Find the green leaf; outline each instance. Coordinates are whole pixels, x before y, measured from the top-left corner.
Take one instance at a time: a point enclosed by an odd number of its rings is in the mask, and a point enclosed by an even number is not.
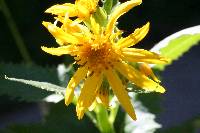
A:
[[[5,75],[5,79],[12,81],[14,81],[22,83],[33,86],[34,87],[35,87],[45,90],[49,91],[54,92],[57,94],[63,95],[64,97],[65,88],[63,87],[58,86],[47,82],[43,82],[30,80],[20,79],[14,78],[10,78]]]
[[[160,50],[161,55],[165,57],[170,59],[169,63],[168,65],[172,63],[172,61],[176,60],[191,48],[192,46],[197,45],[200,40],[200,34],[196,34],[192,35],[183,35],[175,39],[171,40],[167,46],[161,49]],[[160,68],[162,71],[166,65],[159,65],[158,68]]]
[[[200,40],[200,26],[196,26],[194,27],[190,27],[192,28],[185,29],[174,34],[166,38],[159,43],[153,47],[151,51],[158,52],[160,52],[160,55],[169,59],[169,63],[167,64],[160,65],[156,65],[155,68],[160,70],[164,70],[164,69],[166,65],[170,65],[173,61],[178,59],[180,57],[186,52],[193,46],[197,45]]]
[[[56,104],[48,104],[48,105],[50,108],[46,117],[41,121],[37,123],[27,124],[14,124],[9,126],[5,129],[4,130],[0,130],[1,133],[77,133],[81,132],[90,133],[98,133],[98,130],[90,120],[85,116],[82,120],[78,120],[76,115],[75,114],[75,109],[74,105],[66,106],[65,105],[63,101]]]
[[[7,64],[1,63],[0,66],[0,95],[7,95],[11,97],[12,98],[16,98],[19,100],[24,100],[29,102],[38,101],[42,100],[43,99],[47,96],[51,94],[52,93],[41,89],[37,89],[34,87],[23,84],[21,84],[7,80],[4,78],[5,76],[6,75],[10,77],[15,77],[21,79],[29,79],[39,81],[49,82],[55,84],[59,85],[59,80],[57,76],[57,72],[56,68],[45,68],[38,66],[34,65],[16,64]]]
[[[141,101],[144,107],[145,106],[147,109],[148,107],[148,111],[151,113],[158,114],[161,112],[162,112],[161,104],[162,100],[162,95],[158,93],[151,93],[147,94],[143,93],[141,94],[137,94],[137,97],[136,97],[138,101]]]

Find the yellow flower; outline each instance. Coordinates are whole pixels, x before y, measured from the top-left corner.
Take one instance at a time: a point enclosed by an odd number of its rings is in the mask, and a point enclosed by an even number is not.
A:
[[[100,0],[76,0],[75,3],[76,4],[67,3],[59,5],[60,4],[56,5],[55,5],[51,7],[44,12],[48,13],[52,13],[52,14],[65,17],[65,16],[70,17],[79,17],[80,19],[84,19],[89,17],[92,13],[94,13],[98,4],[98,1]]]
[[[59,27],[54,24],[47,22],[43,22],[43,24],[57,40],[57,42],[61,42],[60,47],[56,48],[52,48],[42,47],[42,50],[50,54],[60,56],[60,55],[69,54],[75,58],[77,65],[80,65],[79,69],[75,72],[74,76],[70,80],[66,89],[65,102],[67,106],[73,100],[75,87],[79,85],[82,80],[84,84],[81,90],[80,96],[79,96],[76,108],[78,119],[81,119],[86,111],[92,106],[96,99],[100,99],[100,100],[104,105],[108,105],[108,90],[102,88],[102,82],[106,79],[111,87],[114,94],[115,94],[122,106],[132,119],[136,120],[136,116],[125,85],[123,85],[122,81],[119,76],[119,72],[121,76],[122,75],[132,83],[140,87],[145,90],[150,91],[154,91],[164,93],[165,89],[156,82],[152,80],[144,73],[130,65],[128,62],[153,64],[158,63],[165,63],[167,62],[165,58],[159,56],[158,54],[142,49],[131,48],[131,46],[135,45],[145,37],[149,30],[149,22],[141,28],[136,29],[133,33],[128,36],[124,38],[120,37],[122,33],[121,31],[117,30],[115,24],[118,18],[132,8],[140,4],[141,4],[141,0],[133,0],[123,3],[116,7],[109,17],[107,24],[105,27],[100,26],[95,20],[91,14],[90,19],[90,28],[80,23],[73,24],[72,30],[63,28],[65,21],[63,21],[63,25]],[[76,30],[73,29],[76,27]]]

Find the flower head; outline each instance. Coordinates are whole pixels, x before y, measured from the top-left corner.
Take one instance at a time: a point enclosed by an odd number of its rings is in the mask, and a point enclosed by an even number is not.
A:
[[[68,3],[55,5],[49,8],[44,12],[49,13],[51,13],[55,15],[61,16],[65,16],[67,15],[69,17],[78,17],[82,19],[86,19],[87,18],[94,12],[95,12],[99,0],[76,0],[75,3],[75,4]]]
[[[96,99],[99,99],[104,105],[108,105],[108,88],[102,87],[102,83],[107,80],[112,89],[113,93],[115,94],[122,106],[132,119],[136,120],[136,116],[125,86],[119,76],[119,74],[123,76],[127,79],[132,83],[148,91],[154,91],[162,93],[166,90],[156,82],[148,77],[148,75],[152,77],[152,73],[148,74],[137,69],[130,65],[131,62],[136,63],[145,63],[149,64],[162,63],[166,63],[166,59],[162,57],[155,53],[142,49],[131,48],[145,37],[149,30],[149,22],[142,27],[137,29],[131,34],[125,38],[121,37],[122,31],[118,30],[115,25],[118,18],[125,13],[135,6],[139,5],[141,2],[141,0],[130,0],[130,1],[123,3],[115,8],[115,9],[110,15],[106,26],[101,26],[94,18],[92,14],[89,19],[90,27],[87,26],[81,22],[71,21],[70,19],[66,20],[59,20],[62,24],[61,28],[54,24],[47,22],[43,22],[43,24],[50,32],[56,39],[61,46],[57,48],[52,48],[42,47],[42,50],[50,54],[59,56],[66,54],[73,56],[77,63],[80,67],[79,68],[69,82],[66,90],[65,101],[67,105],[71,102],[74,96],[74,91],[75,87],[79,85],[81,81],[84,81],[84,84],[81,90],[80,96],[79,96],[76,108],[78,118],[81,119],[86,111],[91,107]],[[151,68],[145,67],[142,67],[144,71]],[[155,75],[153,75],[153,79],[156,79]]]

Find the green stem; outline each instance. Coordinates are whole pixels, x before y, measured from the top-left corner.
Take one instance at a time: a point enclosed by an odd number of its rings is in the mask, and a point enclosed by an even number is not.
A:
[[[94,114],[91,114],[93,113],[88,111],[87,110],[86,115],[93,123],[96,127],[98,127],[96,117],[95,118]]]
[[[88,118],[92,121],[94,125],[98,128],[97,121],[94,113],[92,112],[87,111],[86,113],[85,113]],[[75,97],[72,102],[76,107],[77,104],[77,100],[79,100]]]
[[[119,104],[116,104],[115,107],[112,108],[110,112],[109,119],[110,123],[114,123],[116,118],[119,107]]]
[[[109,118],[109,116],[107,110],[103,107],[104,106],[99,104],[95,109],[95,112],[97,117],[97,121],[98,127],[101,132],[102,133],[115,133],[113,125],[113,123],[110,123]]]
[[[13,19],[11,14],[4,0],[0,0],[0,8],[2,11],[5,17],[11,32],[13,37],[15,41],[19,51],[22,57],[26,63],[30,63],[31,65],[32,61],[31,58],[26,47],[25,48],[25,44],[21,36],[14,20]]]

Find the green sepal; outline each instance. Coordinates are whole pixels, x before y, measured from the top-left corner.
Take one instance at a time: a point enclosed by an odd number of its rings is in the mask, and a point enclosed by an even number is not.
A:
[[[95,19],[97,23],[98,23],[103,27],[105,27],[107,23],[107,14],[104,8],[101,7],[97,7],[97,9],[93,16],[94,16]]]
[[[106,14],[110,14],[113,6],[113,0],[106,0],[104,1],[103,2],[103,6],[104,10],[108,13]]]

